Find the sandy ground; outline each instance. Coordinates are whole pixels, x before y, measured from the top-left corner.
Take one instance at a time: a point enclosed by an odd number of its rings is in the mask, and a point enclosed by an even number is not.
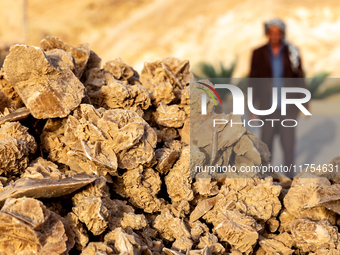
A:
[[[297,165],[306,164],[326,164],[336,157],[340,155],[340,100],[336,101],[336,97],[330,100],[312,101],[311,106],[311,110],[312,116],[308,117],[300,117],[298,120],[298,125],[296,129],[296,149],[295,153]],[[275,166],[283,163],[283,154],[278,136],[275,137],[274,145],[272,162]],[[260,137],[260,132],[259,128],[252,128],[251,131],[258,137]]]

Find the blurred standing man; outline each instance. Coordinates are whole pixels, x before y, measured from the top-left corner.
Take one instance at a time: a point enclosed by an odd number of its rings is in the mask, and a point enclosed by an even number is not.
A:
[[[272,128],[272,121],[265,121],[261,131],[261,140],[266,143],[271,154],[274,148],[272,148],[274,136],[279,134],[284,154],[284,165],[289,166],[294,163],[295,145],[295,127],[283,127],[280,122],[283,119],[296,119],[299,111],[294,105],[287,105],[287,116],[281,116],[281,88],[284,86],[295,86],[306,87],[302,79],[298,79],[290,84],[285,80],[279,78],[304,78],[299,51],[296,47],[286,41],[285,36],[286,28],[284,23],[279,19],[273,19],[265,23],[265,32],[268,39],[268,43],[261,47],[254,50],[251,63],[250,78],[272,78],[269,83],[265,84],[254,81],[249,86],[253,86],[253,101],[256,109],[261,110],[266,110],[271,108],[272,102],[272,87],[278,87],[278,106],[274,113],[268,116],[261,116],[262,119],[276,119],[280,121],[275,121]],[[292,93],[291,98],[298,98],[302,96],[297,93]],[[293,178],[293,173],[288,174],[286,175]],[[304,106],[308,109],[307,105]],[[253,118],[254,116],[249,117]]]

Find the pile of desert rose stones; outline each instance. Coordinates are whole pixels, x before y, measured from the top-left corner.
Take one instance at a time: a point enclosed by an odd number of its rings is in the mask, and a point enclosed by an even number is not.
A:
[[[267,147],[242,125],[233,128],[229,124],[221,125],[209,137],[205,131],[212,118],[199,115],[200,90],[190,93],[190,79],[189,62],[172,57],[145,64],[140,75],[120,58],[113,59],[102,66],[100,57],[85,44],[74,47],[54,37],[45,37],[38,46],[16,45],[11,47],[0,74],[0,255],[67,254],[98,255],[126,254],[132,255],[143,254],[284,254],[340,254],[340,235],[338,230],[340,209],[340,180],[335,172],[312,173],[308,169],[292,180],[279,173],[235,173],[223,178],[217,173],[191,173],[191,162],[236,166],[237,170],[243,165],[252,166],[269,164],[270,156]],[[213,117],[239,121],[241,117],[217,112]],[[340,158],[334,158],[328,166],[340,165]],[[216,106],[209,100],[208,110]]]

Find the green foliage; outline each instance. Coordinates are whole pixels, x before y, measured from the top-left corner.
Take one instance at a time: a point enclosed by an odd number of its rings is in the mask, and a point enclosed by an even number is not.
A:
[[[214,67],[211,63],[206,62],[202,62],[198,64],[197,68],[198,72],[194,72],[194,77],[198,79],[209,78],[222,78],[226,79],[226,82],[230,81],[234,72],[236,65],[236,61],[234,61],[229,67],[225,67],[221,61],[219,64],[219,68]],[[311,93],[311,99],[323,99],[336,94],[340,94],[340,84],[333,85],[333,86],[321,91],[321,86],[329,75],[329,73],[325,72],[320,72],[313,77],[307,84],[307,87]],[[237,85],[243,91],[245,91],[247,87],[247,78],[242,78]],[[217,92],[223,97],[231,92],[225,90],[221,90]]]
[[[235,69],[236,65],[236,61],[234,61],[229,67],[225,67],[223,63],[221,62],[219,63],[219,67],[218,69],[214,67],[211,63],[203,62],[199,63],[197,67],[198,71],[198,73],[194,72],[194,77],[198,79],[211,78],[223,78],[225,83],[229,83],[231,79]],[[243,91],[245,91],[247,87],[246,77],[239,80],[238,84],[235,84]],[[216,89],[216,90],[222,99],[222,100],[228,95],[231,93],[229,90],[221,89]]]
[[[321,85],[323,84],[325,80],[329,75],[329,73],[323,72],[321,72],[314,76],[311,80],[307,85],[307,87],[311,93],[311,98],[314,99],[323,99],[336,94],[340,93],[340,84],[333,85],[333,86],[328,88],[323,91],[320,92]]]
[[[218,75],[222,78],[231,78],[235,69],[236,65],[236,62],[233,62],[229,68],[225,68],[223,64],[221,62],[220,65],[220,73]]]
[[[200,79],[203,78],[231,78],[235,69],[236,65],[236,62],[233,62],[230,66],[229,68],[224,66],[223,63],[220,62],[220,66],[218,70],[210,63],[204,62],[202,62],[198,64],[199,73],[194,73],[194,75],[195,77]]]
[[[324,81],[327,77],[328,77],[329,73],[323,72],[320,73],[315,75],[307,85],[307,87],[311,94],[312,98],[312,99],[316,99],[317,93],[317,92]]]
[[[198,79],[209,78],[224,78],[226,83],[230,82],[230,80],[232,76],[236,66],[236,61],[234,61],[230,66],[229,68],[224,66],[225,65],[221,62],[220,61],[219,68],[220,69],[216,69],[211,63],[203,62],[199,63],[197,67],[198,71],[199,69],[198,73],[194,73],[194,77]],[[230,94],[230,91],[223,89],[216,89],[223,101],[225,97]]]

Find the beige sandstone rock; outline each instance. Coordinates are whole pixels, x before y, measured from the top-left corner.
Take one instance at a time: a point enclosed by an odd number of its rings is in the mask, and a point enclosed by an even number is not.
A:
[[[96,254],[105,255],[113,255],[113,249],[105,243],[99,242],[92,242],[82,251],[81,255],[98,255]]]
[[[340,210],[339,197],[339,177],[334,173],[314,173],[309,169],[292,181],[277,173],[264,174],[239,172],[241,166],[266,165],[271,160],[267,146],[241,125],[242,116],[221,113],[221,109],[208,98],[207,108],[214,118],[225,118],[228,122],[213,129],[210,116],[201,116],[200,108],[202,90],[190,91],[189,62],[171,58],[145,64],[140,80],[138,73],[119,58],[114,59],[101,66],[101,59],[85,45],[73,47],[54,37],[47,37],[41,43],[42,48],[20,45],[13,46],[0,75],[0,144],[2,155],[0,162],[0,206],[4,205],[0,211],[0,254],[62,254],[105,255],[122,254],[141,255],[184,254],[188,255],[229,254],[283,255],[312,253],[326,255],[339,254],[338,214]],[[228,175],[219,173],[193,172],[195,165],[203,166],[208,164],[233,165],[237,171]],[[334,166],[340,164],[339,157],[329,163]]]
[[[90,55],[90,49],[88,44],[83,44],[76,47],[71,46],[54,36],[47,36],[47,37],[40,41],[40,47],[45,51],[50,51],[56,49],[60,49],[66,52],[71,54],[74,58],[75,62],[75,75],[79,78],[81,77],[83,72],[85,68]]]
[[[284,199],[284,205],[288,212],[294,216],[300,218],[305,218],[316,221],[324,219],[329,221],[331,224],[335,224],[336,220],[336,215],[333,211],[326,208],[326,206],[329,202],[327,201],[332,201],[332,192],[336,196],[336,192],[334,192],[337,187],[337,184],[332,186],[328,182],[328,185],[319,183],[319,180],[321,179],[311,178],[306,185],[299,185],[291,187]],[[326,204],[320,203],[320,199],[326,199],[329,198],[329,200],[325,200]],[[330,208],[337,210],[338,207],[336,205],[337,201],[335,201],[335,206]],[[324,181],[329,182],[326,178]],[[330,193],[327,193],[329,189]]]
[[[141,167],[126,171],[121,177],[117,186],[116,192],[122,196],[128,198],[131,204],[138,208],[142,209],[148,213],[152,213],[161,210],[165,203],[162,199],[157,198],[157,195],[160,190],[161,186],[161,180],[157,172],[150,168],[144,169]]]
[[[132,110],[136,112],[141,116],[143,116],[143,110],[145,110],[151,105],[150,99],[148,93],[145,88],[139,85],[132,86],[124,83],[109,76],[106,76],[106,85],[101,86],[99,90],[95,91],[91,91],[87,93],[90,99],[92,104],[97,107],[102,107],[106,109],[127,109]]]
[[[179,154],[177,150],[173,150],[168,148],[161,148],[156,150],[155,151],[155,155],[157,162],[156,170],[160,172],[162,175],[167,174],[170,169],[173,165],[177,159]]]
[[[167,191],[172,201],[175,202],[183,200],[190,201],[194,198],[193,193],[191,186],[192,181],[190,177],[190,162],[188,159],[190,155],[190,146],[186,146],[182,151],[180,156],[178,160],[165,178],[165,183],[167,187]]]
[[[135,233],[129,234],[125,232],[122,228],[117,228],[107,234],[106,234],[104,238],[105,242],[114,246],[120,254],[140,254],[141,247],[141,243],[139,238]]]
[[[4,115],[0,117],[0,125],[5,124],[3,123],[10,122],[21,121],[25,119],[30,115],[30,111],[25,107],[23,107],[12,111],[13,112],[8,112],[4,111]]]
[[[221,245],[218,241],[218,239],[215,235],[208,233],[206,235],[201,237],[197,246],[197,248],[202,249],[203,249],[207,246],[213,255],[214,254],[222,254],[225,250],[225,249],[222,244]]]
[[[139,230],[147,226],[148,223],[144,215],[142,214],[137,215],[131,212],[129,213],[124,213],[123,220],[122,218],[121,224],[122,228],[124,228],[131,227],[132,229]]]
[[[50,118],[65,117],[74,109],[79,105],[84,95],[84,87],[74,74],[71,69],[64,67],[63,54],[61,54],[61,58],[58,62],[50,60],[46,54],[40,48],[31,46],[21,45],[15,45],[10,48],[10,53],[7,57],[4,63],[5,76],[17,92],[24,103],[34,117],[38,119],[45,118]]]
[[[259,241],[260,246],[265,250],[266,254],[275,254],[277,253],[285,255],[289,255],[293,254],[294,250],[290,249],[292,248],[288,246],[279,240],[275,239],[264,239],[263,237],[263,239]]]
[[[44,141],[44,149],[48,152],[51,159],[70,166],[71,169],[79,173],[84,173],[102,175],[108,173],[112,175],[116,175],[117,167],[131,169],[150,162],[155,154],[153,149],[156,145],[156,135],[152,128],[136,113],[132,111],[119,109],[106,111],[104,110],[96,110],[90,105],[83,104],[75,111],[73,116],[69,115],[67,121],[60,122],[56,121],[47,122],[41,139]]]
[[[225,241],[229,243],[232,247],[234,249],[246,254],[250,254],[252,251],[256,243],[259,236],[257,231],[259,227],[257,225],[256,221],[252,218],[243,214],[236,210],[231,211],[227,211],[223,213],[219,213],[213,221],[214,230],[221,241]]]
[[[162,103],[158,106],[158,107],[156,111],[155,117],[158,124],[167,127],[173,127],[178,128],[183,126],[184,122],[186,119],[186,113],[182,110],[176,105],[172,105],[168,106]]]
[[[311,221],[307,219],[298,219],[291,224],[291,228],[292,236],[295,242],[296,246],[303,252],[309,252],[316,251],[322,248],[331,249],[337,248],[339,240],[339,235],[337,227],[332,226],[327,220],[323,220],[316,222]]]
[[[151,63],[145,63],[141,75],[140,79],[142,83],[147,89],[150,93],[153,91],[155,86],[162,82],[168,82],[174,87],[178,87],[182,89],[189,84],[192,75],[189,71],[189,61],[182,61],[173,57],[169,57],[171,58],[166,58],[162,60]]]
[[[79,221],[77,216],[72,212],[69,212],[65,218],[65,219],[71,227],[75,235],[75,245],[78,250],[82,250],[85,248],[89,241],[89,238],[87,232],[84,227]]]
[[[120,58],[116,58],[114,59],[109,61],[105,63],[104,68],[103,66],[104,71],[111,73],[116,80],[126,81],[130,84],[133,85],[140,84],[139,80],[139,76],[137,72],[131,67],[124,63],[122,59]]]
[[[85,175],[81,174],[68,177],[64,176],[60,179],[55,179],[55,176],[50,176],[42,179],[39,172],[34,178],[28,177],[24,177],[16,181],[10,185],[6,186],[0,194],[0,205],[4,203],[6,199],[11,198],[19,198],[24,196],[28,197],[39,198],[50,198],[63,196],[71,193],[89,184],[96,180],[96,177],[91,175]]]
[[[67,241],[72,236],[67,236],[66,227],[60,219],[61,217],[50,211],[39,201],[31,198],[22,198],[18,199],[8,199],[0,212],[0,226],[1,230],[0,247],[0,251],[7,255],[24,254],[53,254],[57,255],[65,253],[66,255],[72,247],[67,247]]]
[[[72,210],[81,223],[82,221],[94,235],[100,235],[107,229],[114,229],[121,226],[128,227],[132,226],[138,229],[147,223],[143,221],[144,217],[132,214],[134,211],[132,207],[125,204],[125,202],[118,200],[111,200],[110,197],[109,188],[106,183],[106,179],[104,177],[100,177],[85,189],[78,193],[72,198],[73,204]],[[142,221],[138,223],[129,223],[129,218],[124,220],[124,213],[130,214],[130,222],[131,218],[136,219],[141,218]]]
[[[172,213],[168,209],[164,209],[159,216],[157,216],[154,222],[153,227],[158,230],[162,237],[167,240],[172,241],[176,240],[173,244],[173,249],[181,251],[185,251],[190,250],[193,244],[190,233],[187,228],[183,221],[179,218],[174,217]]]
[[[24,127],[18,122],[10,122],[3,124],[0,128],[0,174],[4,173],[5,175],[16,174],[20,173],[28,166],[29,160],[29,156],[36,152],[37,146],[36,142],[33,136],[28,133],[28,128]]]
[[[13,87],[5,77],[5,72],[3,68],[1,68],[0,73],[0,91],[2,92],[1,97],[0,111],[3,112],[5,108],[8,108],[17,109],[23,106],[25,106],[24,105],[21,99],[18,94],[14,89]]]

